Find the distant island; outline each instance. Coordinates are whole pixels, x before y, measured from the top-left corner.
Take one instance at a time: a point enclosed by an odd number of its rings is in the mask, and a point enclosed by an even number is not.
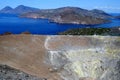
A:
[[[53,22],[63,24],[76,24],[91,25],[100,24],[110,22],[108,19],[114,17],[101,10],[93,9],[95,10],[88,10],[76,7],[65,7],[54,9],[42,9],[34,8],[22,5],[17,6],[19,7],[14,8],[14,9],[8,6],[6,7],[1,10],[0,9],[0,13],[4,13],[15,14],[19,15],[19,17],[31,18],[40,19],[38,18],[43,19],[47,19],[51,22]]]
[[[7,6],[0,10],[0,13],[4,13],[13,14],[17,14],[18,15],[29,12],[39,11],[39,9],[25,6],[24,5],[21,5],[17,6],[17,7],[13,9],[12,7],[8,6]]]
[[[37,12],[32,12],[26,13],[21,15],[21,17],[33,18],[37,18],[48,19],[52,22],[54,22],[62,24],[78,24],[91,25],[105,23],[110,21],[106,19],[109,18],[110,18],[112,17],[108,14],[102,11],[98,10],[92,10],[90,11],[83,9],[75,7],[62,7],[64,8],[53,9],[45,10],[41,10]]]

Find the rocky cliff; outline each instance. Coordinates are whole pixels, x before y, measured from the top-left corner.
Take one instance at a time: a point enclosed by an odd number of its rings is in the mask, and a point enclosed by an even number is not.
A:
[[[48,80],[119,80],[120,78],[120,51],[120,37],[104,36],[43,36],[31,35],[27,35],[21,34],[23,35],[12,35],[0,36],[0,64],[5,64],[12,67],[33,75],[35,75],[39,77],[43,77],[47,79]]]

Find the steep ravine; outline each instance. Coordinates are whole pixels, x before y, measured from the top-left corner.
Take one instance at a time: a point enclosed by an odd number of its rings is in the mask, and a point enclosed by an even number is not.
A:
[[[40,77],[44,77],[49,80],[119,80],[120,78],[120,64],[119,66],[120,60],[120,37],[104,36],[48,36],[18,35],[9,35],[7,36],[0,36],[0,62],[1,64],[5,64],[12,67],[33,75]]]

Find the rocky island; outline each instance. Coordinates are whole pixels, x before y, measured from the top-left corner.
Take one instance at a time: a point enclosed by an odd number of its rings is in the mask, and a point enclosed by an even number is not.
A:
[[[34,8],[22,5],[19,5],[19,6],[15,8],[10,8],[12,7],[7,6],[1,10],[0,9],[0,13],[4,13],[15,14],[19,15],[20,17],[33,18],[37,19],[41,18],[42,19],[47,19],[51,21],[49,22],[54,22],[62,24],[78,24],[91,25],[105,23],[109,22],[110,21],[106,19],[111,18],[112,18],[112,16],[108,14],[101,10],[93,9],[95,10],[88,10],[77,7],[63,7],[55,9],[42,9]]]
[[[48,19],[51,21],[49,22],[54,22],[62,24],[77,24],[90,25],[99,24],[108,22],[110,21],[106,19],[113,17],[112,16],[108,14],[103,11],[99,10],[87,10],[76,7],[63,7],[61,8],[55,9],[41,10],[36,12],[32,12],[26,13],[21,15],[21,17],[31,18],[35,18],[35,19],[37,18]]]

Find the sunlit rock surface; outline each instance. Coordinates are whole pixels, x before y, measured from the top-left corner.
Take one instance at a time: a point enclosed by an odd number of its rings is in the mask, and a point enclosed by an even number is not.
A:
[[[9,36],[0,36],[0,62],[1,64],[5,64],[15,68],[19,69],[32,75],[35,75],[39,77],[44,77],[48,79],[49,80],[119,80],[120,78],[120,37],[100,36],[42,36],[22,35],[11,35]]]

